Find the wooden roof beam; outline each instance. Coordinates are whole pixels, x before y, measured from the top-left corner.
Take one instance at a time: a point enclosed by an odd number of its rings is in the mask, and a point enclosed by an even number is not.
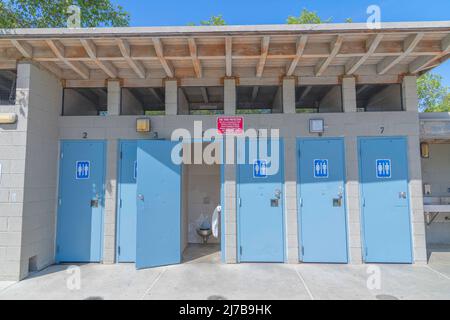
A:
[[[297,102],[298,103],[308,95],[312,88],[312,86],[307,86],[302,93],[299,98]]]
[[[46,40],[46,42],[49,47],[58,59],[64,63],[79,75],[85,80],[88,80],[90,77],[90,71],[85,65],[80,62],[74,61],[69,61],[65,56],[65,48],[59,41],[55,40]]]
[[[165,58],[164,55],[164,51],[162,43],[160,39],[161,38],[153,37],[152,39],[156,54],[166,74],[169,78],[173,78],[175,74],[173,69],[169,64]]]
[[[303,35],[297,40],[296,49],[296,56],[291,63],[287,71],[286,75],[288,76],[292,76],[302,56],[307,43],[308,37],[307,35]]]
[[[258,95],[259,90],[259,86],[254,86],[252,91],[251,102],[254,102],[256,99]]]
[[[269,50],[270,41],[270,37],[268,36],[264,36],[261,42],[261,52],[260,59],[258,63],[256,73],[256,77],[260,78],[263,74]]]
[[[91,60],[95,62],[99,68],[105,72],[110,78],[117,78],[118,74],[118,72],[116,68],[110,62],[106,61],[100,61],[97,57],[97,48],[95,44],[92,40],[86,39],[80,39],[81,42],[88,55],[91,59]]]
[[[439,54],[435,56],[431,57],[428,56],[420,57],[413,61],[409,66],[409,72],[413,74],[417,73],[428,67],[434,63],[432,62],[434,62],[438,61],[449,53],[450,53],[450,35],[447,35],[441,42],[441,48],[442,52]]]
[[[164,101],[163,97],[158,94],[159,93],[155,90],[156,89],[151,87],[149,88],[148,89],[153,96],[157,99],[159,103],[164,103]]]
[[[232,75],[232,37],[226,37],[225,40],[225,53],[226,75],[227,77],[231,77]]]
[[[347,75],[351,75],[355,73],[360,66],[364,64],[367,59],[375,52],[383,37],[382,33],[372,36],[371,37],[370,39],[366,41],[366,49],[367,51],[364,56],[360,57],[360,58],[353,62],[351,62],[345,66],[345,71]]]
[[[330,51],[331,51],[328,57],[321,63],[317,66],[316,65],[315,72],[316,76],[321,76],[325,71],[339,52],[343,43],[343,37],[339,34],[332,43],[330,47]]]
[[[207,105],[209,103],[209,99],[207,89],[206,87],[200,87],[201,93],[204,101]]]
[[[403,46],[404,49],[402,54],[396,57],[389,57],[385,58],[377,64],[377,72],[380,76],[388,72],[388,71],[411,53],[424,36],[424,33],[420,33],[411,35],[404,41]]]
[[[26,58],[31,59],[33,56],[33,49],[31,45],[24,41],[15,40],[11,40],[11,42],[16,49]]]
[[[192,60],[193,65],[195,73],[197,77],[198,78],[202,78],[202,68],[201,63],[198,57],[198,52],[196,43],[194,38],[188,38],[188,44],[190,53]]]
[[[144,79],[146,78],[146,70],[144,66],[138,61],[133,60],[131,56],[131,49],[129,43],[125,40],[118,38],[116,42],[120,50],[122,55],[127,62],[130,67],[135,73],[139,78]]]

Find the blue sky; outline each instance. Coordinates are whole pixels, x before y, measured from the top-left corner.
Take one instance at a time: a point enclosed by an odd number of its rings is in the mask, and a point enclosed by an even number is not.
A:
[[[363,0],[263,0],[136,0],[114,0],[112,1],[123,6],[131,15],[131,26],[152,26],[185,25],[191,22],[197,23],[202,20],[206,20],[212,15],[222,14],[227,23],[236,25],[247,24],[284,24],[288,15],[298,15],[303,8],[317,12],[323,19],[332,18],[333,22],[342,22],[347,18],[352,18],[354,22],[365,22],[367,18],[366,10],[369,5],[376,4],[381,7],[381,18],[383,22],[402,21],[434,21],[450,19],[450,0],[372,0],[368,1]],[[448,62],[433,71],[443,76],[446,85],[450,87],[450,62]]]

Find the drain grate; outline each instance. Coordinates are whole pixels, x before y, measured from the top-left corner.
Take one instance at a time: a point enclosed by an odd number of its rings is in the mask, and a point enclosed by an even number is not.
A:
[[[227,298],[220,295],[213,295],[211,296],[210,296],[206,299],[209,300],[227,300]]]
[[[382,295],[378,295],[375,297],[379,300],[400,300],[396,297],[391,295],[381,294]]]
[[[99,296],[91,296],[84,299],[85,300],[104,300],[104,298]]]

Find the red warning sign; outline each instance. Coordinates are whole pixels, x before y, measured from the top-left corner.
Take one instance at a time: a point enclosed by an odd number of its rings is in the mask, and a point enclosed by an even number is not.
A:
[[[243,117],[237,117],[230,116],[226,117],[218,117],[217,121],[217,125],[218,133],[222,135],[238,135],[243,134],[244,126],[244,121]]]

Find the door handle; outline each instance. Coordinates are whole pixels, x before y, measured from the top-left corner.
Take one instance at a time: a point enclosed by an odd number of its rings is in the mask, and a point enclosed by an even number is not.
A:
[[[276,188],[274,195],[276,199],[281,199],[281,190],[277,189]]]
[[[399,198],[402,199],[406,199],[407,197],[407,193],[405,192],[399,192]]]
[[[144,195],[140,194],[137,196],[138,200],[144,201]]]

